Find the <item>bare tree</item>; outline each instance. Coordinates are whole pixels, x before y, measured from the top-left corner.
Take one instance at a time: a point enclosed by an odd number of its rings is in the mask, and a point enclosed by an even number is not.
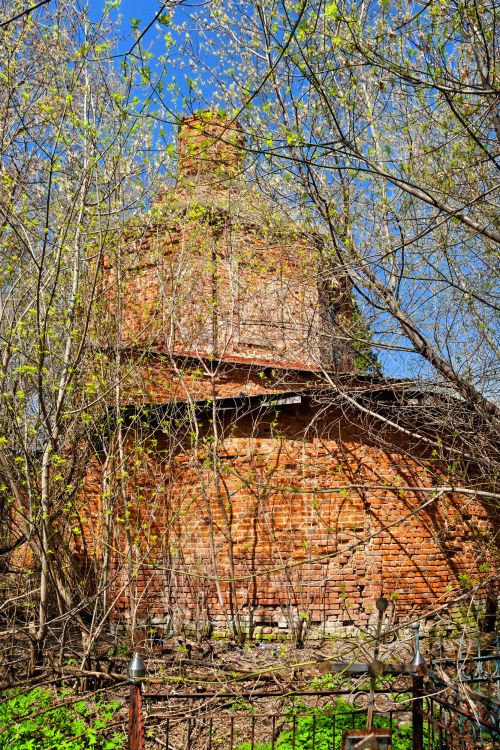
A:
[[[98,348],[103,309],[101,275],[104,255],[116,246],[129,212],[146,197],[148,164],[137,155],[137,143],[148,143],[148,127],[140,124],[140,106],[132,101],[135,84],[135,67],[131,67],[120,83],[108,62],[112,41],[106,12],[100,22],[92,23],[84,10],[62,2],[9,25],[2,33],[1,156],[1,273],[0,336],[2,385],[0,467],[4,508],[2,553],[7,561],[5,574],[14,592],[13,606],[6,605],[6,623],[31,641],[31,669],[42,662],[45,642],[53,625],[58,633],[70,617],[80,628],[84,644],[92,629],[88,619],[102,590],[94,591],[93,549],[88,550],[87,566],[78,567],[74,552],[79,540],[86,545],[79,496],[83,474],[110,413],[113,375]]]
[[[438,9],[424,7],[412,14],[405,4],[380,9],[371,4],[318,3],[305,3],[294,9],[282,3],[207,8],[197,16],[202,29],[212,29],[206,47],[224,49],[223,74],[200,70],[198,91],[207,80],[218,86],[215,96],[245,121],[249,167],[264,189],[322,232],[334,273],[341,267],[351,281],[362,317],[373,332],[373,341],[388,375],[421,376],[447,386],[478,415],[488,447],[486,462],[496,461],[498,355],[494,258],[499,239],[496,233],[498,182],[498,83],[495,78],[497,50],[495,4],[443,3]]]

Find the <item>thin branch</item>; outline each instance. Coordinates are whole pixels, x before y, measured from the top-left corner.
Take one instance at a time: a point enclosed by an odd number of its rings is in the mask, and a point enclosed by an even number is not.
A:
[[[0,28],[4,28],[15,21],[21,18],[30,14],[37,9],[49,3],[52,0],[42,0],[33,6],[28,8],[4,22],[0,23]]]

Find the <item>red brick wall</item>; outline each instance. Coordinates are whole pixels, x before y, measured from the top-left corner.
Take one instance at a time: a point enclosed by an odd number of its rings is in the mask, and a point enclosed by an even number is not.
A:
[[[247,356],[286,364],[333,367],[332,350],[335,345],[342,355],[337,368],[344,372],[353,372],[353,362],[349,344],[336,334],[326,316],[324,294],[320,296],[312,267],[320,263],[317,251],[298,236],[262,237],[256,228],[226,226],[222,236],[205,224],[187,221],[181,225],[167,221],[157,229],[157,236],[149,235],[130,242],[121,255],[120,314],[114,301],[110,299],[113,316],[121,321],[121,342],[123,346],[163,352],[187,352],[200,355],[216,353],[220,357]],[[108,259],[107,285],[111,299],[116,294],[118,277],[116,259]],[[341,318],[347,326],[352,310],[343,298]]]
[[[128,520],[131,524],[133,570],[141,618],[190,621],[207,619],[227,630],[227,617],[236,612],[247,622],[251,611],[256,627],[290,629],[291,618],[303,615],[316,631],[334,631],[351,620],[362,623],[372,615],[374,600],[381,594],[393,598],[400,614],[432,609],[456,594],[461,583],[481,578],[480,566],[487,562],[486,540],[492,529],[485,507],[469,497],[445,495],[424,510],[401,520],[433,495],[397,488],[409,486],[431,486],[437,482],[431,460],[408,459],[403,445],[385,450],[375,443],[362,424],[351,415],[303,403],[279,407],[280,413],[228,413],[219,425],[218,480],[214,478],[211,431],[205,418],[195,426],[188,417],[172,419],[149,438],[138,427],[129,436],[126,485]],[[113,593],[126,585],[128,574],[123,512],[116,494],[112,511],[115,521],[111,570]],[[86,497],[96,526],[102,527],[103,510],[97,462],[87,484]],[[116,614],[126,615],[130,603],[126,587],[117,604]],[[231,563],[236,581],[231,592]],[[197,428],[196,445],[189,445]],[[342,488],[355,483],[363,488]]]
[[[220,184],[224,185],[227,181],[235,177],[244,167],[244,137],[238,125],[230,120],[229,116],[219,113],[207,111],[191,116],[187,116],[183,118],[179,127],[178,142],[178,164],[179,180],[193,183],[197,181],[216,186]]]

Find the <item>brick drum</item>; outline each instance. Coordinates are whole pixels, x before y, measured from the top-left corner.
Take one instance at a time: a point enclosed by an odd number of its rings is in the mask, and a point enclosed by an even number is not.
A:
[[[428,446],[359,412],[343,395],[372,391],[372,409],[389,396],[395,384],[354,374],[354,316],[349,286],[326,257],[321,238],[271,209],[243,175],[243,133],[226,118],[209,112],[183,122],[179,138],[179,177],[176,189],[160,197],[150,216],[137,226],[120,252],[105,259],[105,304],[115,320],[107,341],[120,348],[124,371],[120,396],[126,418],[90,467],[82,496],[85,533],[75,541],[77,555],[97,558],[105,571],[108,601],[116,616],[178,628],[188,624],[197,629],[251,629],[255,634],[304,629],[319,635],[371,619],[377,596],[388,596],[400,614],[431,612],[480,577],[489,564],[487,548],[493,521],[475,497],[434,491],[447,478]],[[405,417],[418,433],[423,410],[413,414],[407,402]]]

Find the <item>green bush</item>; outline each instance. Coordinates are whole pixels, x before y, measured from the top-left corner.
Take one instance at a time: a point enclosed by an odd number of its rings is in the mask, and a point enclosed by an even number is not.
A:
[[[3,695],[4,702],[0,703],[0,750],[78,750],[118,750],[124,746],[125,739],[122,733],[116,733],[106,736],[105,730],[119,707],[119,702],[89,704],[82,700],[69,705],[51,708],[53,704],[72,697],[69,691],[58,692],[40,688],[36,688],[27,692],[12,691]]]
[[[339,698],[334,707],[313,709],[308,711],[308,715],[296,715],[294,721],[294,712],[290,712],[286,719],[287,728],[282,731],[274,743],[274,750],[314,750],[336,750],[340,748],[343,732],[349,728],[363,729],[366,725],[366,713],[354,710],[352,705]],[[412,725],[405,725],[393,720],[392,750],[411,750],[412,744]],[[374,716],[373,728],[387,728],[391,725],[388,717]],[[272,750],[272,742],[267,742],[254,745],[254,750]],[[251,743],[245,742],[239,745],[237,750],[251,750]]]

